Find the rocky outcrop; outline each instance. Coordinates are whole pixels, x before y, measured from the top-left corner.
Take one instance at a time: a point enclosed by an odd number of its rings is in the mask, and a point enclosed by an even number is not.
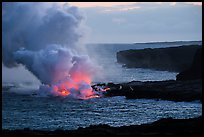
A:
[[[4,130],[2,131],[3,135],[61,135],[72,136],[93,135],[195,135],[200,135],[202,132],[202,117],[196,117],[198,118],[184,119],[175,119],[169,118],[161,119],[155,122],[147,124],[140,125],[136,125],[117,127],[112,127],[108,125],[92,125],[88,127],[84,128],[79,128],[76,130],[59,130],[51,131],[35,130],[31,130],[27,128],[23,130]]]
[[[188,101],[201,100],[202,94],[202,81],[200,80],[196,80],[198,81],[187,81],[183,82],[173,81],[164,81],[150,82],[146,82],[142,85],[138,86],[135,86],[133,82],[133,84],[129,84],[130,86],[133,90],[129,90],[126,94],[126,98],[133,99],[137,98],[154,99],[158,99],[176,101]]]
[[[189,80],[202,79],[202,48],[198,48],[200,49],[197,49],[196,53],[195,53],[193,61],[191,67],[181,72],[176,76],[176,80],[180,80],[184,81],[185,80]]]
[[[172,47],[164,48],[160,48],[150,49],[152,48],[143,49],[135,50],[137,49],[132,50],[128,50],[122,51],[117,52],[117,62],[123,64],[124,64],[125,67],[132,68],[146,68],[159,70],[163,70],[179,72],[182,71],[190,66],[193,60],[193,57],[197,49],[201,47],[202,46],[196,45],[190,45],[186,46]]]
[[[201,100],[202,96],[202,80],[184,81],[169,80],[165,81],[147,81],[149,82],[134,81],[127,83],[116,84],[112,83],[109,83],[105,86],[111,88],[105,92],[104,95],[109,97],[116,96],[124,96],[129,99],[158,99],[176,101],[188,101]],[[93,88],[95,88],[94,85]]]

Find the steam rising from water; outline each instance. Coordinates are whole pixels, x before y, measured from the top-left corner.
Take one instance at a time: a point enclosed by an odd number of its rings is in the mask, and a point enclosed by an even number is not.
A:
[[[42,83],[47,84],[54,84],[60,80],[64,79],[67,77],[73,77],[74,73],[82,73],[85,75],[91,76],[95,71],[94,66],[90,61],[89,57],[84,55],[85,56],[80,56],[71,52],[68,48],[60,46],[61,45],[50,45],[46,48],[38,51],[23,50],[19,50],[14,53],[14,57],[17,62],[20,63],[25,64],[26,67],[36,76],[40,79]]]
[[[45,91],[54,95],[61,95],[62,93],[70,94],[75,97],[84,98],[95,93],[90,86],[93,75],[95,75],[97,70],[95,66],[91,61],[88,56],[84,55],[80,50],[80,40],[83,35],[83,30],[81,26],[83,23],[83,16],[76,7],[71,7],[67,4],[45,3],[3,3],[2,10],[2,14],[3,18],[2,22],[3,52],[3,63],[8,67],[18,66],[18,64],[22,64],[40,80],[45,85],[41,85],[39,93]],[[80,93],[79,97],[73,93]]]

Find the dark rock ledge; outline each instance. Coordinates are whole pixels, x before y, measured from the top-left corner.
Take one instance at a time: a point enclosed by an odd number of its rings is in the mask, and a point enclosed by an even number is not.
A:
[[[191,101],[198,100],[202,101],[202,80],[179,81],[174,80],[169,80],[165,81],[147,81],[149,82],[134,81],[127,83],[113,84],[115,83],[101,84],[97,84],[98,85],[102,85],[111,89],[107,91],[103,94],[108,97],[119,96],[124,96],[129,99],[158,99],[174,101]],[[93,86],[94,89],[96,85]]]
[[[155,122],[147,124],[139,125],[124,126],[118,127],[112,127],[108,125],[92,125],[88,127],[84,128],[79,128],[76,130],[60,130],[60,129],[53,131],[32,130],[28,128],[27,128],[23,130],[4,130],[2,131],[3,135],[63,135],[70,136],[91,135],[201,135],[202,131],[202,116],[200,117],[188,119],[173,119],[171,118],[161,119]]]

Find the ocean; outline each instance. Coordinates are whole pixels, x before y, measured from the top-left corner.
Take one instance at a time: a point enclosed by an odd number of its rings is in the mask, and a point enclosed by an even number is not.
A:
[[[177,102],[160,100],[144,99],[127,99],[124,97],[110,97],[94,98],[86,100],[80,100],[61,97],[39,97],[33,96],[32,92],[38,90],[38,85],[36,83],[28,82],[21,83],[5,82],[3,78],[2,89],[2,129],[21,129],[25,128],[46,130],[65,129],[76,129],[79,127],[85,127],[91,125],[104,124],[108,124],[112,126],[134,125],[138,125],[155,121],[161,118],[173,117],[174,118],[188,118],[197,117],[202,115],[202,105],[200,101],[188,102]],[[201,44],[202,42],[161,42],[157,43],[146,43],[124,44],[92,44],[86,45],[86,50],[90,57],[92,59],[101,67],[101,77],[94,77],[93,83],[103,83],[112,82],[116,83],[125,82],[129,82],[134,80],[139,81],[154,81],[175,79],[178,72],[159,71],[148,69],[137,68],[133,69],[123,68],[122,64],[118,64],[116,58],[116,52],[122,50],[132,49],[155,48],[176,46],[192,44]]]
[[[93,79],[95,80],[93,81],[97,83],[100,82],[111,82],[118,83],[122,82],[139,81],[151,81],[170,80],[175,80],[178,73],[179,72],[159,71],[150,69],[136,68],[126,68],[121,66],[124,64],[119,64],[117,63],[116,54],[118,51],[124,50],[135,49],[154,48],[175,47],[183,45],[190,45],[195,44],[200,45],[203,43],[200,41],[188,41],[190,42],[181,41],[179,42],[164,42],[144,43],[123,44],[92,44],[86,45],[86,50],[90,58],[96,62],[102,69],[102,77]]]
[[[35,129],[47,130],[66,129],[76,129],[79,127],[86,127],[90,125],[107,124],[113,126],[135,125],[136,124],[138,125],[155,121],[161,118],[165,118],[170,117],[179,119],[180,118],[189,118],[196,117],[202,115],[202,107],[201,103],[197,102],[184,102],[162,101],[143,99],[139,99],[129,100],[124,97],[116,97],[94,98],[87,100],[82,100],[72,99],[57,97],[33,97],[29,95],[19,95],[21,94],[3,92],[2,119],[2,129],[22,129],[26,128]]]

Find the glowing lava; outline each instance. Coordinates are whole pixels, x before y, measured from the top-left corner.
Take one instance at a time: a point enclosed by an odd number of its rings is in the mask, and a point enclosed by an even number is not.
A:
[[[63,90],[56,90],[56,92],[59,92],[61,96],[67,96],[72,93],[70,93],[70,92],[65,89],[61,89]]]
[[[51,94],[52,93],[56,96],[60,96],[67,97],[67,96],[80,99],[87,99],[100,97],[100,96],[96,91],[95,92],[91,86],[91,78],[88,76],[84,74],[83,75],[74,73],[75,74],[70,77],[66,77],[64,80],[60,80],[57,84],[52,84],[52,86],[50,86],[51,90]]]

